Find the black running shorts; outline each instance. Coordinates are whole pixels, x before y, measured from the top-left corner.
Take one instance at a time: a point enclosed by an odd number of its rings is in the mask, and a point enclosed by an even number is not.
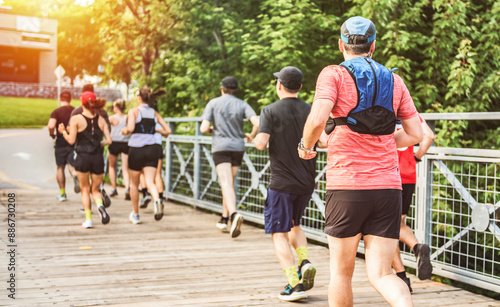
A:
[[[55,147],[55,155],[56,165],[59,167],[63,167],[67,164],[74,165],[74,160],[73,158],[74,154],[74,150],[73,146],[62,146],[60,147]]]
[[[129,150],[129,147],[127,142],[112,142],[108,147],[108,149],[109,153],[115,156],[117,156],[121,153],[128,154]]]
[[[151,145],[146,145],[142,147],[130,147],[129,152],[128,165],[129,169],[136,171],[141,171],[145,167],[152,167],[157,168],[159,160],[161,156],[161,147],[156,144]]]
[[[402,184],[402,189],[403,187],[402,194],[402,215],[408,215],[411,204],[413,199],[413,195],[415,190],[415,184]]]
[[[104,159],[102,151],[99,151],[95,153],[77,153],[75,156],[75,160],[74,164],[75,170],[81,172],[86,173],[91,172],[89,173],[99,175],[104,173]]]
[[[231,163],[232,166],[241,166],[244,153],[245,152],[233,151],[220,151],[218,152],[213,152],[212,155],[214,162],[217,167],[218,164],[225,163]]]
[[[165,158],[165,151],[163,149],[162,145],[158,144],[155,144],[155,146],[157,146],[159,153],[159,159],[160,159],[164,160]]]
[[[399,239],[399,235],[401,218],[401,190],[386,189],[384,190],[328,190],[325,199],[325,225],[324,232],[329,235],[334,237],[341,238],[353,237],[360,233],[364,235],[372,235],[387,238]]]

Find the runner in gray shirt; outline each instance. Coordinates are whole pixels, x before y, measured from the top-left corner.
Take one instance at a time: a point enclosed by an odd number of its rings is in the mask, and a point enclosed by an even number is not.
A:
[[[231,220],[231,227],[230,231],[232,239],[236,237],[241,233],[240,228],[244,218],[236,212],[236,198],[234,186],[234,180],[241,164],[245,148],[244,139],[246,135],[247,142],[251,142],[257,133],[259,125],[259,118],[251,107],[244,101],[233,96],[238,89],[237,80],[233,77],[225,77],[221,84],[221,96],[210,101],[207,105],[202,115],[202,122],[200,128],[201,133],[213,133],[212,148],[212,154],[221,187],[223,199],[223,212],[220,220],[216,226],[223,232],[228,232],[228,221]],[[253,125],[252,132],[245,134],[243,130],[243,126],[244,120],[249,120]],[[213,128],[209,125],[213,121]]]

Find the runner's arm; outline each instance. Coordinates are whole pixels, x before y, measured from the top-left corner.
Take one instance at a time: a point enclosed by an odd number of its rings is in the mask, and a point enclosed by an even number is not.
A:
[[[432,144],[434,142],[435,136],[432,130],[427,124],[424,120],[421,125],[422,125],[423,135],[423,139],[418,149],[415,153],[415,158],[420,159],[425,155]]]
[[[255,115],[254,115],[250,117],[250,121],[253,125],[253,127],[251,133],[246,133],[246,139],[249,143],[254,139],[257,134],[259,127],[259,116]]]
[[[122,135],[127,135],[132,133],[134,129],[136,118],[136,111],[135,113],[136,108],[134,108],[129,110],[127,118],[127,126],[122,129],[121,131]]]
[[[206,133],[211,134],[213,133],[213,129],[214,128],[210,127],[210,121],[206,120],[202,120],[202,122],[200,126],[200,132],[202,133]]]
[[[100,128],[104,135],[105,139],[101,141],[101,146],[105,146],[111,144],[112,142],[110,134],[110,130],[108,129],[108,125],[106,121],[103,117],[99,116],[98,124]]]
[[[68,126],[69,131],[68,132],[66,127],[65,127],[63,123],[60,123],[58,127],[59,132],[68,143],[68,144],[72,145],[74,144],[76,140],[76,136],[78,132],[78,119],[76,118],[72,118],[72,124]]]
[[[260,150],[264,150],[266,147],[268,143],[270,138],[270,134],[262,132],[260,133],[258,133],[254,140],[254,144],[256,148]]]
[[[313,148],[323,132],[331,110],[333,107],[333,101],[326,99],[319,99],[314,102],[312,106],[304,127],[303,134],[303,142],[302,144],[304,148],[309,149]],[[303,159],[311,159],[315,157],[317,153],[316,151],[312,150],[310,152],[306,152],[302,150],[298,150],[299,156]]]
[[[169,126],[161,116],[158,112],[155,112],[155,116],[159,124],[161,125],[162,129],[157,129],[156,132],[160,133],[162,136],[167,137],[172,133],[171,129]]]
[[[48,127],[49,135],[53,138],[51,139],[55,139],[56,135],[55,129],[56,129],[57,120],[54,118],[50,118],[47,127]]]
[[[423,138],[423,133],[421,124],[418,116],[415,116],[409,119],[401,120],[403,128],[395,132],[394,136],[396,143],[397,148],[401,148],[405,147],[412,146],[421,142]]]

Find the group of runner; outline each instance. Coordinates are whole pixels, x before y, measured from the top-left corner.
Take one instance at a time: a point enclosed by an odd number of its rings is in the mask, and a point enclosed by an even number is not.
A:
[[[223,232],[230,232],[232,237],[238,237],[243,217],[237,212],[235,204],[234,180],[244,154],[243,120],[251,120],[254,130],[246,135],[248,142],[253,140],[256,148],[262,150],[269,148],[271,178],[266,195],[264,214],[266,232],[272,235],[275,252],[289,283],[278,297],[289,302],[307,298],[306,291],[313,287],[316,270],[308,258],[307,241],[300,223],[314,188],[316,147],[328,148],[327,174],[327,190],[325,202],[325,227],[330,249],[330,271],[329,306],[353,306],[351,282],[359,240],[364,239],[368,278],[372,285],[392,306],[412,306],[411,287],[399,255],[398,240],[407,243],[412,249],[417,259],[417,275],[420,280],[430,278],[432,271],[429,246],[418,242],[410,228],[404,222],[409,210],[416,181],[415,167],[434,140],[433,133],[418,114],[408,90],[401,78],[371,58],[375,48],[376,28],[370,20],[358,16],[349,19],[342,25],[339,46],[345,60],[342,64],[325,67],[318,78],[315,96],[312,107],[298,98],[298,93],[302,87],[302,72],[296,67],[288,66],[276,73],[276,90],[279,100],[263,108],[259,122],[255,113],[247,103],[233,96],[239,86],[235,77],[225,77],[221,84],[221,96],[209,102],[202,115],[201,133],[212,133],[212,154],[221,186],[223,201],[222,215],[216,226]],[[413,144],[422,143],[419,149],[414,155]],[[296,266],[291,245],[299,258]],[[397,120],[401,128],[396,131]]]
[[[59,201],[66,201],[64,169],[66,164],[74,179],[76,193],[80,193],[85,217],[82,228],[93,228],[91,204],[93,199],[103,224],[109,223],[110,216],[106,209],[112,204],[103,187],[104,161],[104,146],[109,145],[108,151],[110,175],[113,190],[109,196],[117,196],[116,181],[116,166],[119,154],[122,160],[122,170],[125,188],[125,199],[131,199],[133,209],[129,217],[130,221],[135,224],[141,223],[138,210],[139,196],[139,184],[141,173],[145,178],[142,188],[149,190],[154,200],[154,217],[158,222],[163,216],[163,200],[158,193],[158,189],[154,184],[163,185],[157,177],[157,170],[161,165],[162,153],[161,136],[168,136],[171,132],[170,128],[155,109],[157,105],[156,97],[166,92],[162,89],[153,93],[146,86],[136,93],[140,106],[130,109],[128,115],[123,114],[126,108],[125,101],[120,99],[113,103],[114,116],[108,117],[104,108],[106,99],[96,97],[92,84],[86,84],[82,89],[80,100],[82,105],[76,109],[70,106],[71,92],[62,92],[59,98],[61,106],[52,112],[48,125],[50,135],[55,139],[55,153],[57,169],[57,178],[60,189]]]
[[[398,240],[403,241],[411,247],[417,259],[417,277],[424,280],[431,276],[430,249],[426,244],[419,244],[412,231],[405,223],[415,186],[415,166],[432,143],[434,135],[419,115],[407,88],[400,77],[372,59],[375,48],[376,28],[370,20],[358,16],[349,19],[341,26],[339,46],[345,60],[342,64],[326,66],[318,77],[314,101],[312,106],[299,99],[298,94],[302,87],[303,75],[299,68],[288,66],[275,73],[276,93],[280,99],[262,110],[260,118],[246,102],[234,96],[239,87],[235,77],[225,77],[221,83],[221,96],[210,101],[203,112],[200,132],[212,134],[212,154],[222,193],[222,212],[217,228],[235,238],[240,235],[243,216],[237,211],[234,181],[245,152],[244,138],[260,150],[269,149],[271,176],[265,202],[265,232],[272,235],[275,252],[288,282],[279,298],[288,302],[307,298],[306,291],[313,287],[316,269],[309,259],[306,236],[299,225],[315,186],[317,146],[327,148],[328,154],[326,178],[325,226],[330,252],[330,283],[328,294],[330,306],[353,306],[351,282],[359,240],[364,239],[367,275],[372,286],[393,306],[413,306],[410,284],[399,256]],[[153,200],[156,220],[162,219],[163,207],[155,179],[161,152],[155,137],[155,132],[167,137],[171,131],[154,107],[155,94],[143,87],[137,94],[140,107],[130,109],[126,121],[121,103],[116,104],[117,114],[109,120],[113,127],[121,127],[121,135],[115,130],[110,134],[116,137],[116,144],[124,143],[128,146],[128,171],[130,178],[130,196],[133,207],[129,220],[139,224],[139,208]],[[75,143],[75,166],[86,214],[90,207],[90,192],[97,205],[104,224],[107,214],[98,193],[103,171],[102,147],[111,142],[106,122],[95,111],[102,101],[90,92],[84,92],[81,97],[83,110],[81,116],[72,118],[68,128],[61,124],[58,131],[71,146]],[[150,193],[139,206],[139,187],[142,172],[144,176],[143,190],[148,189]],[[253,125],[252,132],[244,134],[243,121],[248,119]],[[112,145],[113,162],[117,154],[126,152],[117,148],[123,145]],[[413,154],[413,145],[421,143],[420,150]],[[395,131],[398,120],[401,128]],[[117,195],[114,184],[112,195]],[[297,267],[293,248],[298,258]],[[89,171],[92,179],[89,185]]]

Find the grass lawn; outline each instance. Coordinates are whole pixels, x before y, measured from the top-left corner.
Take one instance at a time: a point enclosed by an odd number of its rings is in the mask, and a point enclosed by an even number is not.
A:
[[[4,129],[7,128],[40,128],[47,125],[48,121],[53,110],[58,107],[58,101],[55,99],[31,98],[19,97],[6,97],[0,96],[0,128]],[[73,99],[71,105],[76,107],[82,105],[78,99]]]

